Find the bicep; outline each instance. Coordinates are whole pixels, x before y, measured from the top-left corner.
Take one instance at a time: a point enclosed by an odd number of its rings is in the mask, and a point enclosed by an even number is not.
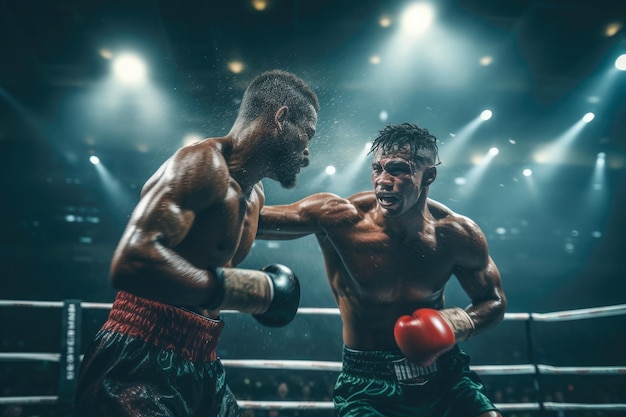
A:
[[[133,231],[132,243],[144,244],[150,242],[158,242],[169,247],[173,247],[180,243],[188,232],[195,219],[195,213],[192,209],[183,207],[180,202],[180,198],[174,193],[157,184],[142,199],[133,213],[130,224]]]
[[[207,209],[217,198],[224,198],[228,185],[228,180],[219,175],[208,175],[206,165],[194,163],[191,167],[184,161],[178,161],[164,169],[159,178],[143,196],[135,210],[131,222],[134,226],[138,237],[145,240],[158,241],[165,246],[174,247],[182,241],[192,226],[197,213]]]
[[[459,244],[457,256],[457,262],[455,266],[454,273],[460,284],[473,302],[477,302],[491,300],[495,300],[501,298],[501,280],[499,271],[495,263],[489,254],[486,238],[478,226],[471,222],[466,226],[464,236],[458,239]]]
[[[488,301],[498,300],[502,298],[502,285],[499,271],[494,261],[488,255],[484,266],[479,267],[473,266],[467,267],[461,266],[457,266],[454,273],[462,287],[474,304],[481,302]]]
[[[299,237],[311,234],[324,233],[324,226],[341,223],[354,216],[354,208],[351,203],[331,193],[317,193],[291,204],[271,206],[266,206],[261,210],[257,238],[262,239],[286,239]]]

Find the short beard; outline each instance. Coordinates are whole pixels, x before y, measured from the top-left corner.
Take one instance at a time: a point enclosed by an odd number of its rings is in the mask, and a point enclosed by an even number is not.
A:
[[[280,177],[279,182],[282,187],[286,189],[290,189],[295,188],[296,184],[296,177],[295,175],[289,178],[281,178]]]

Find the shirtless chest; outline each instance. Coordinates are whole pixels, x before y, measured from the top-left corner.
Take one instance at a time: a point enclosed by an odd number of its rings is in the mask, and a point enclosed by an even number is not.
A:
[[[336,281],[332,284],[340,294],[366,302],[370,306],[382,306],[421,305],[440,301],[443,288],[453,272],[453,263],[445,248],[438,239],[435,230],[409,237],[399,237],[388,234],[379,227],[366,223],[359,226],[329,234],[330,245],[325,250],[334,252],[334,256],[328,257],[327,267],[333,272],[329,275]]]
[[[255,191],[249,198],[232,188],[228,194],[226,199],[197,214],[190,230],[185,239],[174,249],[195,265],[201,268],[220,266],[235,266],[245,258],[253,243],[257,231],[258,219],[261,203],[258,195]]]
[[[352,348],[366,350],[392,350],[396,348],[392,330],[395,322],[400,315],[411,314],[416,308],[442,308],[444,301],[444,288],[453,271],[452,262],[447,259],[446,250],[434,236],[419,236],[406,240],[395,239],[376,227],[353,227],[347,232],[331,233],[322,245],[331,288],[342,314],[344,343]]]

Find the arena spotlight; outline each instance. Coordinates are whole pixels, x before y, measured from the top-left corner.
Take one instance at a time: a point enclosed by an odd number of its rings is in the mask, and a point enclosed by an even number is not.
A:
[[[392,21],[391,17],[387,15],[384,15],[380,17],[379,21],[379,25],[384,28],[391,26],[392,22]]]
[[[481,66],[488,66],[492,64],[493,62],[493,57],[491,56],[484,56],[480,58],[479,62]]]
[[[527,168],[525,169],[523,169],[522,174],[523,176],[528,177],[532,176],[532,172],[533,173],[531,169]]]
[[[238,60],[234,60],[227,63],[228,70],[235,74],[238,74],[242,72],[245,68],[245,66],[243,62]]]
[[[621,71],[626,71],[626,54],[622,54],[616,59],[615,64],[615,68]]]
[[[582,119],[585,123],[589,123],[595,118],[595,114],[591,112],[589,112],[585,114]]]
[[[262,11],[266,10],[267,6],[268,6],[267,1],[268,0],[252,0],[252,2],[251,3],[253,8],[258,11]]]
[[[95,155],[91,155],[89,158],[90,163],[92,163],[94,165],[98,165],[100,163],[100,159],[96,156]]]
[[[146,77],[146,67],[144,62],[136,55],[125,53],[116,57],[113,62],[113,71],[115,75],[123,84],[136,85],[143,83]]]
[[[491,110],[487,109],[482,112],[481,111],[480,118],[485,121],[490,120],[493,114]]]
[[[334,175],[336,172],[336,168],[334,166],[330,165],[325,168],[326,175]]]
[[[431,4],[425,3],[416,3],[407,7],[407,9],[403,12],[401,20],[401,28],[404,33],[411,36],[416,36],[426,31],[430,26],[434,18],[434,10]]]
[[[622,28],[622,24],[618,22],[613,22],[609,24],[608,24],[605,29],[605,35],[608,37],[612,37],[616,35],[620,30]]]

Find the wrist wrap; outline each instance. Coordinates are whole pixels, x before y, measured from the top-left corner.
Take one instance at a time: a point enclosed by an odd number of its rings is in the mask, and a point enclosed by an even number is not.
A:
[[[444,309],[439,311],[449,324],[455,334],[456,339],[460,341],[465,341],[470,338],[475,329],[475,324],[467,312],[463,309],[456,307],[454,308]]]

